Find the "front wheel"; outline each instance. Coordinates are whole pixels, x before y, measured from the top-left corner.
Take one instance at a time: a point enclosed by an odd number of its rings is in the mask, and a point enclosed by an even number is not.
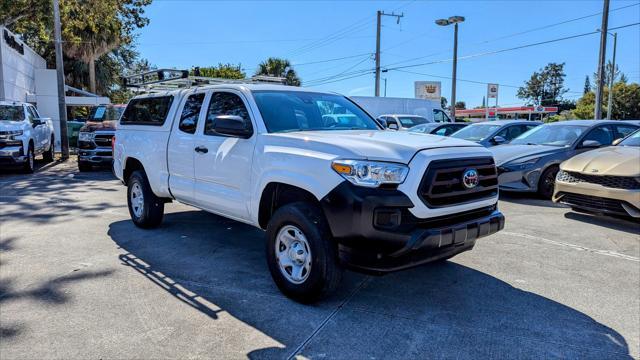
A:
[[[553,166],[546,169],[542,174],[539,181],[538,189],[538,193],[542,198],[547,199],[551,199],[554,192],[555,183],[555,179],[558,172],[560,168]]]
[[[35,169],[35,155],[33,145],[30,144],[27,151],[27,158],[23,166],[23,171],[26,173],[34,173]]]
[[[271,275],[279,289],[287,296],[300,303],[312,303],[326,296],[336,289],[340,282],[343,270],[339,263],[337,245],[332,237],[327,224],[320,210],[311,204],[299,202],[286,205],[276,211],[267,227],[267,261]]]
[[[162,222],[164,210],[164,202],[153,193],[148,182],[146,175],[141,171],[135,171],[130,177],[128,181],[128,189],[127,193],[129,213],[135,225],[142,228],[154,228],[159,226]]]
[[[45,163],[50,163],[54,161],[55,154],[54,137],[52,136],[50,140],[50,146],[48,151],[47,151],[43,154],[43,158]]]

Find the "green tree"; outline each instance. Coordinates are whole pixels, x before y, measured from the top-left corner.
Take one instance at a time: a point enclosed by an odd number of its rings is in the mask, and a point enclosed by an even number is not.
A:
[[[219,63],[217,66],[203,67],[195,67],[190,70],[190,75],[216,78],[235,79],[242,79],[246,78],[246,74],[242,70],[240,64],[236,65]]]
[[[446,109],[447,107],[448,101],[443,95],[440,100],[441,100],[441,107],[442,109]]]
[[[301,81],[297,74],[288,60],[279,58],[271,57],[264,61],[260,63],[256,72],[255,75],[264,75],[269,76],[282,77],[286,79],[285,84],[293,86],[301,86]]]
[[[545,106],[554,105],[561,101],[563,95],[569,90],[564,88],[564,79],[566,75],[564,72],[564,63],[550,63],[542,69],[533,73],[530,79],[526,81],[524,86],[519,88],[516,95],[521,99],[527,100],[535,105],[541,105]]]
[[[627,84],[619,81],[615,84],[613,88],[612,109],[611,118],[620,120],[631,119],[636,119],[640,118],[640,85],[636,83]],[[576,102],[576,107],[572,112],[575,117],[579,119],[592,119],[594,115],[595,101],[595,92],[589,92]],[[605,99],[603,106],[603,116],[606,116],[608,111],[606,99],[608,98],[608,87],[603,88],[603,99]]]
[[[466,103],[463,101],[457,101],[455,104],[455,108],[458,109],[466,109]]]
[[[591,90],[591,83],[588,75],[586,75],[585,80],[584,88],[583,93],[583,95],[589,93]]]
[[[608,87],[612,72],[613,66],[613,65],[610,59],[606,64],[605,66],[604,75],[604,87]],[[626,83],[626,76],[620,70],[617,64],[615,66],[615,70],[613,73],[614,79],[614,83],[623,78],[624,78]],[[595,83],[593,87],[595,88],[597,85],[597,73],[594,73],[593,76]]]

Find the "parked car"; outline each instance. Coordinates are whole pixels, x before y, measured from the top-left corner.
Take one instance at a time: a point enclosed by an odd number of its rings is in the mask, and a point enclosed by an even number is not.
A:
[[[432,100],[413,98],[376,97],[371,96],[353,96],[349,98],[374,117],[377,118],[386,114],[410,114],[420,116],[426,119],[430,122],[451,122],[449,116],[442,110],[440,100]]]
[[[640,219],[640,129],[636,131],[615,145],[591,151],[575,156],[561,164],[556,179],[553,201],[566,204],[576,211],[584,211],[605,214],[620,215]]]
[[[429,123],[429,120],[421,116],[405,114],[386,114],[378,117],[379,122],[383,124],[388,128],[392,130],[407,130],[412,127],[422,124]]]
[[[612,144],[614,140],[624,137],[640,127],[636,124],[619,121],[587,120],[571,120],[541,125],[513,140],[510,144],[498,146],[491,148],[498,168],[500,189],[505,191],[536,192],[544,198],[550,199],[554,190],[554,184],[560,163],[574,156],[583,152]]]
[[[138,96],[130,101],[117,126],[113,172],[127,187],[128,208],[134,224],[145,229],[161,225],[165,203],[176,200],[265,230],[268,267],[275,282],[284,294],[300,302],[311,302],[332,291],[339,283],[343,268],[382,273],[446,259],[472,248],[478,238],[492,234],[503,228],[504,218],[497,208],[497,175],[491,152],[479,145],[453,138],[417,136],[403,132],[383,131],[367,113],[343,96],[280,85],[229,83]],[[335,110],[358,119],[345,127],[327,126],[325,118]]]
[[[87,120],[86,118],[75,118],[67,121],[67,131],[69,146],[72,147],[77,147],[78,143],[79,131],[83,127]]]
[[[407,131],[412,132],[430,134],[442,136],[449,136],[459,130],[469,125],[469,123],[461,122],[457,122],[453,123],[430,123],[414,126]]]
[[[452,137],[475,142],[487,147],[509,143],[510,141],[531,129],[543,123],[542,122],[519,120],[497,120],[495,121],[488,121],[472,124],[451,135]]]
[[[53,162],[55,153],[55,138],[53,126],[51,119],[41,117],[35,107],[29,103],[0,101],[0,167],[21,167],[26,173],[33,173],[35,169],[35,156],[42,155],[45,162]]]
[[[78,167],[80,171],[88,171],[92,170],[94,166],[111,166],[112,162],[112,140],[115,135],[116,125],[117,121],[125,108],[125,105],[101,105],[92,108],[86,122],[80,129],[78,139]]]

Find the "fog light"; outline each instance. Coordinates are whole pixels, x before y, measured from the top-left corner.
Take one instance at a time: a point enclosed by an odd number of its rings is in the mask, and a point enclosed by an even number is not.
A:
[[[380,228],[387,229],[391,229],[396,227],[400,225],[401,221],[401,211],[398,209],[376,209],[374,213],[374,226]]]

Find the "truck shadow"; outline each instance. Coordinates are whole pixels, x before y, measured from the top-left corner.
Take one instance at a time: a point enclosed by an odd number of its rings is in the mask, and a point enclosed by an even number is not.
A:
[[[304,306],[291,301],[280,294],[270,278],[264,258],[264,233],[249,226],[200,211],[168,213],[161,228],[149,231],[137,229],[129,220],[110,223],[109,236],[124,251],[119,257],[122,263],[176,298],[176,304],[186,304],[216,322],[223,311],[285,346],[258,348],[247,353],[248,358],[286,358],[300,348],[299,354],[312,358],[417,358],[433,356],[445,358],[523,358],[630,358],[628,346],[623,336],[585,314],[548,298],[516,288],[490,275],[450,261],[443,264],[426,266],[381,277],[366,278],[362,275],[349,273],[338,292],[329,299],[311,306]],[[214,347],[201,350],[213,357],[225,357]],[[216,333],[211,336],[233,337],[238,335]],[[321,323],[325,327],[308,340]]]

